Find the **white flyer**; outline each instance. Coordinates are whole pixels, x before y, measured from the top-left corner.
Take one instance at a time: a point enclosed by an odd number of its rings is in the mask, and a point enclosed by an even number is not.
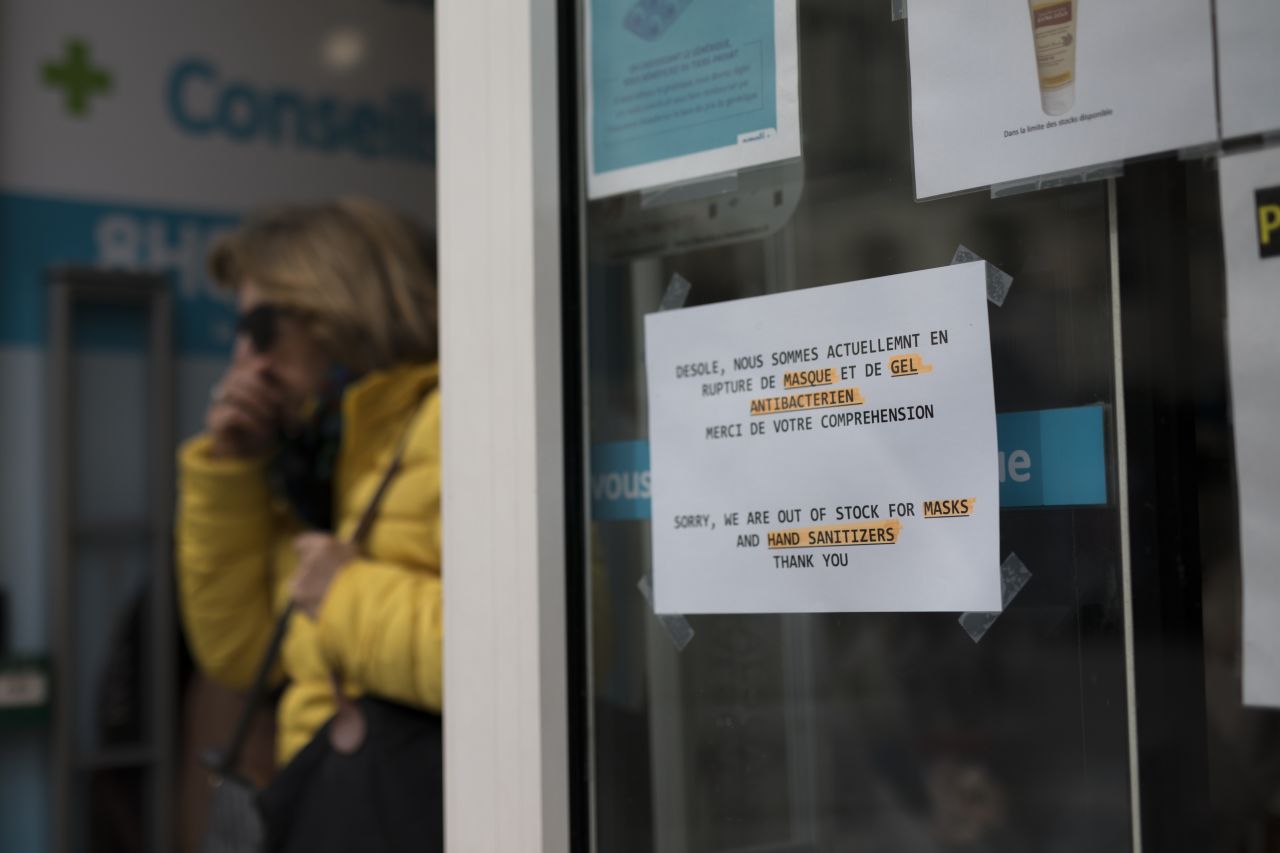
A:
[[[1280,433],[1276,428],[1276,416],[1280,409],[1280,387],[1275,378],[1280,360],[1280,341],[1275,334],[1280,325],[1280,148],[1222,158],[1220,165],[1220,184],[1227,279],[1228,345],[1235,444],[1243,579],[1243,683],[1245,704],[1280,707],[1280,524]]]
[[[658,613],[993,611],[1001,610],[997,444],[984,262],[967,264],[647,315],[645,319],[651,470],[654,606]]]
[[[1218,44],[1220,106],[1223,138],[1228,138],[1280,130],[1280,55],[1276,52],[1280,39],[1280,4],[1273,0],[1217,0],[1216,13]]]
[[[1211,0],[911,0],[908,19],[916,198],[926,198],[1215,142],[1218,137]]]
[[[795,0],[594,0],[587,0],[585,28],[588,194],[591,199],[647,188],[683,182],[801,156]]]

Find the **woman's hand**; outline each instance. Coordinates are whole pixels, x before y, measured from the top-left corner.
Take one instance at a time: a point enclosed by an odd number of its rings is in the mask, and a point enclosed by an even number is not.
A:
[[[214,387],[206,417],[206,427],[212,438],[210,453],[216,458],[256,456],[271,450],[282,415],[284,401],[281,389],[270,373],[265,359],[255,355],[244,339],[237,342],[232,363],[220,382]]]
[[[293,547],[299,559],[291,584],[292,599],[302,610],[315,619],[333,580],[343,567],[359,556],[357,549],[352,545],[326,533],[308,532],[294,538]]]

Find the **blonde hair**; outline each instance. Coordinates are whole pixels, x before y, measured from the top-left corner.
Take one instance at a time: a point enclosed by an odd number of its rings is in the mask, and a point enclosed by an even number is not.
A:
[[[434,241],[406,217],[370,200],[347,198],[335,202],[270,209],[251,216],[242,226],[216,243],[209,255],[209,269],[215,281],[232,292],[251,281],[273,303],[296,311],[307,320],[317,343],[338,362],[358,372],[386,368],[402,363],[435,361],[438,350]]]

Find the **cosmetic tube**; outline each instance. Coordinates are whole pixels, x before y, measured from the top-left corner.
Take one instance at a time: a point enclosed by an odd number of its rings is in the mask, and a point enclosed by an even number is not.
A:
[[[1076,62],[1077,0],[1028,0],[1036,57],[1042,106],[1045,113],[1052,116],[1063,115],[1075,105]]]

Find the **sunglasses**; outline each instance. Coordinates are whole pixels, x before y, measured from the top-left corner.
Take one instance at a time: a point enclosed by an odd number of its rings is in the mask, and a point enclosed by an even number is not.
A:
[[[279,306],[270,304],[260,304],[252,309],[238,315],[235,328],[237,337],[246,336],[255,352],[261,355],[269,352],[277,340],[279,319],[289,311]]]

